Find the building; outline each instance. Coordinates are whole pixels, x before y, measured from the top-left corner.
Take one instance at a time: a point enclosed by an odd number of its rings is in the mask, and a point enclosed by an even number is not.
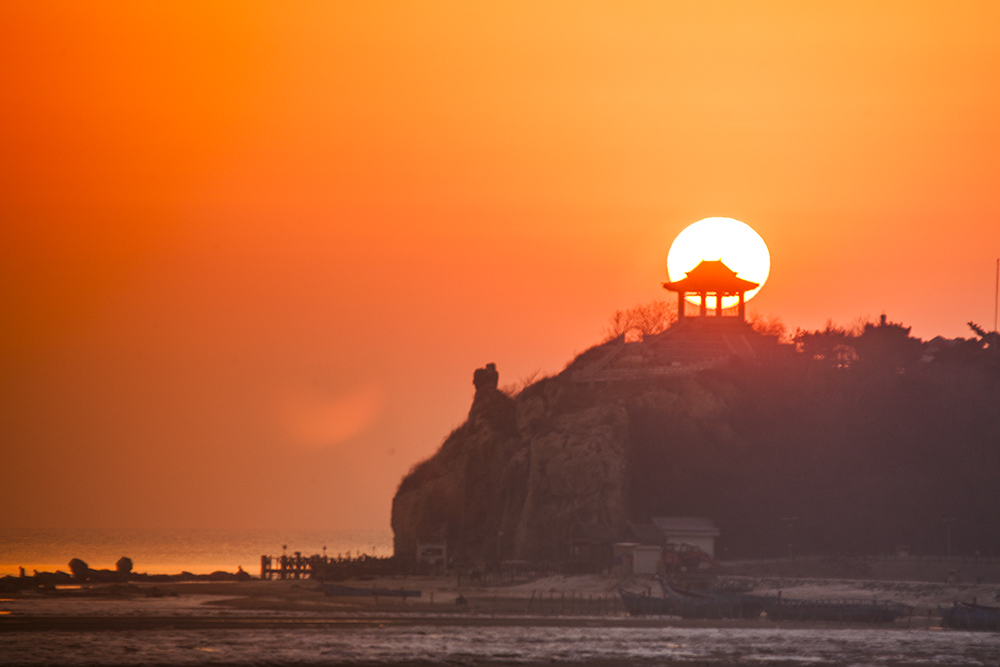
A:
[[[663,547],[659,545],[645,545],[632,542],[621,542],[613,544],[613,565],[619,575],[655,575],[660,567],[663,557]]]
[[[418,543],[417,547],[416,560],[418,570],[423,573],[429,573],[442,574],[447,568],[447,544],[443,543]]]
[[[663,283],[663,288],[678,293],[678,314],[679,322],[683,322],[685,315],[685,300],[687,294],[691,293],[700,295],[699,315],[704,318],[707,313],[707,300],[710,296],[715,297],[715,315],[722,318],[723,310],[722,296],[738,296],[738,308],[737,315],[740,320],[745,320],[745,292],[757,288],[759,284],[741,278],[720,260],[703,260],[690,271],[686,273],[686,277],[678,281]]]
[[[715,540],[721,533],[712,519],[703,517],[653,517],[651,520],[663,536],[666,542],[674,544],[689,544],[699,548],[710,556],[714,557]]]
[[[690,373],[712,367],[733,359],[756,363],[776,352],[778,338],[757,333],[746,320],[745,293],[758,287],[757,283],[740,278],[720,260],[701,262],[681,280],[663,283],[663,288],[678,293],[678,320],[660,333],[645,336],[641,341],[627,342],[623,336],[604,345],[604,355],[573,373],[573,380],[594,385],[599,382],[628,381]],[[700,295],[700,314],[696,316],[684,313],[687,294]],[[738,297],[738,308],[727,310],[723,308],[723,297]],[[708,312],[709,299],[715,299],[712,317]]]

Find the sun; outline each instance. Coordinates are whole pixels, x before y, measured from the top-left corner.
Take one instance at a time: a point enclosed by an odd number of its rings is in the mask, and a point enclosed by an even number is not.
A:
[[[753,298],[766,282],[770,269],[770,257],[768,249],[761,236],[748,225],[738,220],[724,217],[710,217],[696,222],[684,229],[673,241],[667,256],[667,268],[670,281],[679,281],[702,260],[721,260],[741,278],[758,283],[758,287],[745,293],[745,300]],[[736,306],[739,300],[737,296],[722,297],[722,308],[730,308]],[[716,297],[709,296],[706,300],[706,307],[711,310],[716,307]],[[686,300],[693,304],[700,304],[700,297],[696,294],[688,294]]]

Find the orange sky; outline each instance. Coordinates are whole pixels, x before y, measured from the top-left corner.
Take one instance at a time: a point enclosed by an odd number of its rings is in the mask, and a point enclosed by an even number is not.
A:
[[[612,311],[664,296],[665,259],[672,237],[703,216],[732,216],[753,225],[772,250],[772,278],[750,306],[795,328],[886,313],[922,337],[968,335],[967,320],[992,327],[995,261],[1000,254],[1000,8],[993,2],[684,3],[251,3],[4,3],[0,10],[0,202],[5,240],[0,246],[0,453],[0,526],[387,527],[391,497],[405,470],[431,453],[468,412],[473,368],[495,361],[505,385],[538,370],[550,374],[599,339]]]

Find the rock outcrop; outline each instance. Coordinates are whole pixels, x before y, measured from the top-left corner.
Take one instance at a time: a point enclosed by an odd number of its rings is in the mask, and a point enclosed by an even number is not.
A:
[[[619,532],[626,520],[623,494],[626,471],[626,416],[621,406],[613,404],[581,405],[581,410],[559,414],[570,389],[554,381],[540,381],[514,399],[496,389],[496,381],[483,385],[480,380],[491,368],[476,370],[476,394],[466,423],[451,433],[435,456],[415,467],[401,484],[392,505],[396,555],[406,562],[419,542],[447,542],[451,559],[472,562],[498,559],[552,560],[559,557],[559,548],[578,524],[600,526],[608,532]]]
[[[446,543],[450,562],[472,564],[512,560],[563,562],[570,544],[628,539],[633,525],[655,516],[711,516],[723,533],[716,546],[724,557],[812,553],[885,553],[905,544],[916,552],[936,553],[944,549],[943,515],[952,520],[952,545],[956,552],[1000,553],[1000,530],[993,519],[1000,510],[1000,373],[980,346],[950,358],[914,360],[913,339],[902,333],[906,359],[856,338],[853,366],[845,368],[839,355],[796,352],[794,347],[773,345],[711,364],[691,362],[687,369],[664,357],[669,346],[614,341],[585,352],[557,376],[539,380],[512,397],[500,391],[492,364],[475,372],[476,393],[466,422],[449,435],[435,455],[418,465],[402,480],[391,507],[396,556],[405,566],[414,562],[418,542]],[[866,336],[884,335],[885,323]]]

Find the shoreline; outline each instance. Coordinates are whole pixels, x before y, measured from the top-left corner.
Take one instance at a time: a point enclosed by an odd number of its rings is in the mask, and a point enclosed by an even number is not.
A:
[[[743,665],[842,667],[869,663],[874,656],[891,656],[891,664],[903,667],[961,664],[996,664],[1000,657],[995,634],[943,629],[938,613],[915,614],[883,625],[755,619],[684,619],[673,616],[626,616],[617,593],[618,584],[636,589],[655,583],[653,579],[583,576],[551,577],[496,586],[459,586],[458,577],[396,577],[342,582],[346,585],[423,591],[420,598],[326,597],[318,580],[187,582],[164,584],[98,584],[46,593],[38,591],[0,596],[0,651],[11,665],[26,667],[57,665],[117,666],[242,665],[309,666],[467,665],[537,667],[554,663],[592,667],[656,666],[661,667],[733,667]],[[870,590],[871,581],[782,579],[787,594],[822,593],[826,598],[853,597]],[[923,582],[885,582],[907,595],[903,599],[935,601],[957,593],[968,594],[975,588]]]
[[[939,625],[909,625],[905,621],[875,626],[835,622],[807,622],[733,619],[697,620],[668,616],[646,617],[618,616],[571,616],[460,614],[353,614],[339,616],[267,617],[246,615],[232,616],[185,615],[177,616],[0,616],[0,632],[103,632],[181,630],[197,630],[322,629],[326,630],[426,626],[439,627],[619,628],[728,629],[779,630],[783,631],[827,629],[856,630],[860,628],[902,632],[914,630],[945,630]]]
[[[21,618],[113,618],[118,616],[134,618],[244,616],[251,619],[260,614],[285,615],[292,621],[307,615],[328,619],[350,616],[360,619],[370,615],[433,619],[478,618],[627,618],[617,590],[647,591],[658,597],[660,584],[650,577],[614,577],[598,575],[555,576],[490,585],[472,584],[458,577],[418,577],[401,575],[337,582],[346,586],[387,591],[384,597],[325,596],[320,581],[310,579],[288,580],[246,579],[109,583],[82,583],[5,591],[0,597],[0,628],[9,628]],[[999,594],[997,584],[985,584],[786,577],[757,577],[754,594],[773,595],[780,593],[788,599],[894,601],[914,607],[910,619],[925,627],[931,624],[930,617],[939,617],[938,607],[949,607],[957,601],[976,601],[992,605]],[[403,589],[422,591],[421,597],[400,598],[389,594]],[[636,617],[656,624],[667,618],[674,625],[682,619],[671,617]],[[905,618],[885,627],[906,625]]]

